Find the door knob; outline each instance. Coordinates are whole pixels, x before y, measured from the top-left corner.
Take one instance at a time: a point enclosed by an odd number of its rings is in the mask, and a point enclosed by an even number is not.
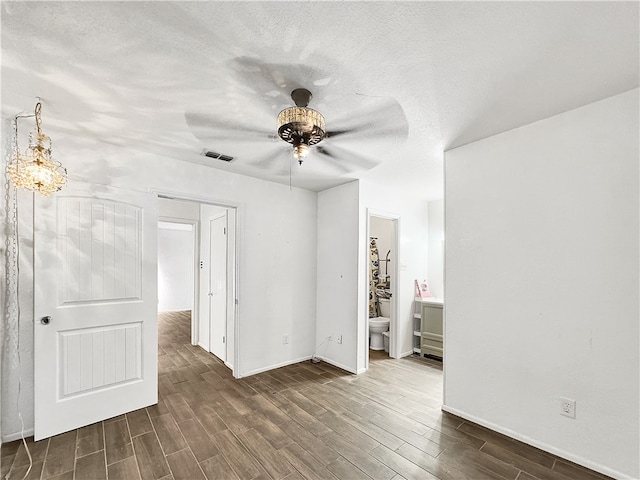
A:
[[[45,316],[41,318],[41,324],[46,325],[48,325],[50,323],[51,319],[51,317],[49,316]]]

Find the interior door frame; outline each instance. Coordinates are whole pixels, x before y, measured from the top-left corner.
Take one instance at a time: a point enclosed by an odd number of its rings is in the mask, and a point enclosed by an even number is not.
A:
[[[399,268],[400,248],[400,233],[401,217],[397,214],[369,208],[367,208],[366,237],[366,275],[367,281],[365,282],[366,288],[365,294],[366,308],[364,309],[365,323],[365,369],[368,370],[369,366],[369,295],[370,291],[369,272],[370,265],[369,254],[369,244],[371,233],[371,217],[376,217],[394,222],[394,234],[391,240],[392,250],[392,270],[393,280],[391,286],[391,293],[390,312],[392,317],[390,323],[389,357],[394,358],[399,358],[399,347],[400,341],[398,337],[398,286],[400,270]]]
[[[199,228],[198,221],[184,218],[162,216],[158,215],[158,222],[172,223],[190,225],[193,227],[192,231],[193,235],[194,249],[194,261],[193,266],[194,270],[193,299],[192,309],[193,313],[191,320],[191,342],[193,345],[197,344],[197,320],[199,316],[199,307],[198,276],[197,274],[199,270]]]
[[[235,217],[233,223],[235,234],[233,246],[232,261],[228,262],[228,267],[233,269],[233,275],[234,281],[226,287],[231,289],[233,302],[227,304],[228,310],[232,310],[233,331],[234,335],[233,342],[233,363],[231,367],[233,378],[239,378],[240,367],[240,330],[239,326],[240,318],[239,298],[240,272],[240,261],[238,253],[241,240],[241,231],[239,219],[242,213],[242,205],[238,203],[205,195],[196,195],[156,188],[152,188],[148,191],[164,199],[183,201],[189,201],[201,204],[207,204],[235,210]],[[199,230],[195,240],[197,244],[196,254],[195,287],[194,295],[199,295],[200,287],[199,272],[200,247]],[[196,318],[192,320],[192,335],[192,344],[196,345],[198,339],[193,336],[197,334],[201,313],[198,306]],[[196,305],[199,301],[199,297],[196,297]]]

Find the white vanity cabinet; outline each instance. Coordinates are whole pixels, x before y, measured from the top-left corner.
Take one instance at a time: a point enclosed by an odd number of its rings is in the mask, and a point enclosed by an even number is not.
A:
[[[434,299],[423,299],[421,311],[421,340],[420,351],[421,355],[430,355],[443,358],[443,304],[442,300]]]

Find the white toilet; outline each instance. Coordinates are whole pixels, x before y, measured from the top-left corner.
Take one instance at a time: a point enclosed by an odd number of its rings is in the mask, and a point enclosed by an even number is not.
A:
[[[371,350],[384,350],[384,342],[382,333],[389,331],[390,318],[389,320],[390,312],[390,299],[381,298],[379,299],[380,309],[382,316],[369,319],[370,347]]]
[[[382,317],[389,319],[390,317],[390,298],[380,298],[379,301],[381,316]]]

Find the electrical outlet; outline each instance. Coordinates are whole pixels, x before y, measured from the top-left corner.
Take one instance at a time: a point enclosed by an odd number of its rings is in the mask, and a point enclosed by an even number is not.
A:
[[[342,345],[343,341],[342,335],[338,335],[337,338],[337,343]]]
[[[564,416],[574,419],[576,418],[576,401],[571,399],[560,397],[560,414]]]
[[[284,345],[289,344],[289,335],[287,334],[286,333],[283,337],[283,343]]]

